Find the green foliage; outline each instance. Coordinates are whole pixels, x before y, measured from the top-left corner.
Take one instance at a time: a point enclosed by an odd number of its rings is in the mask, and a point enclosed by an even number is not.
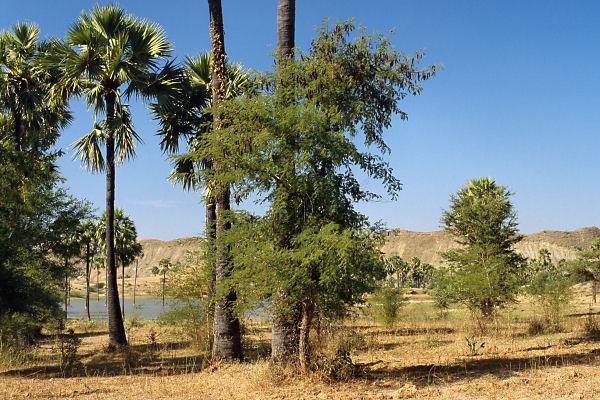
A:
[[[116,208],[114,213],[115,221],[115,255],[120,264],[126,267],[132,264],[137,258],[141,257],[143,253],[143,249],[141,245],[137,240],[137,230],[134,221],[128,216],[127,216],[122,208]],[[106,214],[104,212],[97,222],[95,228],[95,239],[103,253],[105,253],[106,227]]]
[[[288,298],[285,304],[271,304],[275,313],[290,313],[294,304],[303,300],[308,290],[315,292],[316,312],[321,318],[338,318],[347,314],[348,306],[363,302],[363,295],[374,290],[379,282],[385,275],[384,263],[378,250],[382,236],[370,229],[343,229],[338,225],[331,223],[320,228],[309,226],[291,241],[291,247],[284,249],[278,248],[276,243],[266,228],[270,223],[269,218],[259,218],[240,215],[229,234],[228,239],[232,245],[232,258],[235,271],[230,283],[235,286],[238,293],[240,311],[247,310],[263,299],[273,297],[277,286],[273,282],[288,282]]]
[[[473,312],[478,313],[486,318],[493,316],[497,309],[508,302],[512,302],[519,291],[524,275],[524,259],[514,251],[513,245],[522,239],[517,232],[516,214],[510,201],[511,194],[504,186],[498,185],[492,178],[477,178],[466,183],[450,200],[450,209],[442,214],[442,223],[445,230],[453,235],[461,247],[441,254],[446,265],[437,273],[435,295],[441,305],[456,302],[464,304]]]
[[[182,329],[184,334],[188,336],[196,347],[209,352],[211,347],[212,339],[212,323],[211,316],[210,291],[212,276],[211,270],[205,262],[205,254],[198,252],[189,252],[182,261],[177,263],[169,270],[166,288],[166,293],[173,301],[170,310],[162,313],[159,318],[160,322],[178,326]]]
[[[572,293],[570,289],[571,281],[564,260],[555,265],[552,261],[550,253],[545,249],[541,249],[537,259],[530,260],[529,267],[531,278],[527,288],[527,292],[534,297],[542,312],[542,321],[545,331],[557,332],[561,330],[561,322],[565,307],[568,305],[572,297]]]
[[[81,339],[75,334],[73,329],[69,329],[64,333],[59,333],[57,336],[57,341],[55,346],[55,350],[59,356],[59,364],[61,372],[64,374],[72,373],[73,369],[77,368],[81,363],[77,353],[81,343]]]
[[[379,320],[386,326],[390,327],[396,324],[400,316],[400,309],[405,303],[402,290],[401,288],[388,287],[384,286],[376,292],[372,300],[372,306],[375,312],[375,317]]]
[[[30,341],[32,334],[15,334],[19,332],[40,330],[33,327],[60,317],[59,308],[59,289],[64,281],[64,275],[71,272],[69,266],[67,271],[62,257],[70,258],[79,256],[80,243],[76,234],[82,220],[87,217],[87,205],[71,197],[59,186],[60,180],[54,166],[55,156],[35,157],[23,152],[15,152],[0,145],[0,318],[4,321],[0,326],[0,335],[11,336],[18,341]]]
[[[348,305],[361,301],[364,293],[371,291],[385,275],[385,269],[376,244],[379,239],[366,224],[366,218],[355,210],[354,203],[380,198],[379,194],[362,187],[356,175],[360,171],[379,181],[389,196],[394,198],[402,186],[383,156],[389,151],[382,134],[390,126],[393,114],[406,118],[398,102],[408,95],[417,95],[421,89],[420,83],[435,73],[436,67],[419,68],[422,52],[409,57],[392,47],[388,39],[380,35],[367,35],[362,30],[355,35],[352,21],[321,27],[308,52],[298,52],[299,57],[277,63],[276,70],[258,77],[262,90],[251,95],[239,96],[223,103],[219,110],[223,123],[222,129],[205,133],[195,154],[197,159],[214,161],[213,168],[200,171],[198,182],[211,189],[215,184],[232,188],[235,200],[241,200],[252,194],[269,203],[269,208],[264,218],[237,216],[229,237],[234,265],[232,279],[217,291],[224,294],[234,285],[241,305],[249,307],[261,299],[268,299],[276,316],[295,316],[302,303],[320,319],[345,315]]]
[[[579,281],[592,281],[592,294],[594,302],[596,301],[596,289],[597,283],[600,279],[600,238],[595,238],[588,248],[579,251],[576,260],[570,261],[570,270],[575,279]]]

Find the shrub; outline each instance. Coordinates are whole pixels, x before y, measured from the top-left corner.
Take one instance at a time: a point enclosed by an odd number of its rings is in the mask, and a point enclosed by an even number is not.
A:
[[[528,293],[533,296],[542,313],[541,321],[535,322],[542,327],[542,332],[558,332],[562,330],[562,320],[565,309],[568,305],[572,297],[572,293],[570,288],[571,280],[567,274],[564,262],[559,262],[557,265],[552,262],[550,253],[546,249],[541,249],[538,258],[529,262],[530,279],[530,283],[527,289]]]
[[[315,349],[315,355],[312,367],[314,371],[321,373],[328,378],[336,380],[348,380],[363,375],[364,371],[363,366],[354,362],[351,357],[352,352],[365,346],[365,341],[363,337],[356,332],[350,331],[333,330],[326,333]]]
[[[584,320],[583,325],[583,330],[586,335],[587,336],[595,339],[600,338],[600,323],[596,315],[592,314],[591,308]]]
[[[375,311],[375,318],[388,327],[393,326],[398,320],[400,316],[400,309],[405,303],[402,289],[387,287],[382,287],[376,294],[373,300],[373,304]]]
[[[59,353],[59,366],[62,373],[66,374],[71,372],[80,365],[79,358],[77,354],[79,348],[81,344],[81,339],[76,336],[73,329],[67,329],[65,333],[60,333],[57,335],[57,339],[55,351]]]

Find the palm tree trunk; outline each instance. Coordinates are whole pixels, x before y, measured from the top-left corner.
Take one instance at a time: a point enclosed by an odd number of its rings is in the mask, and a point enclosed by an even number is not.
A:
[[[292,51],[295,45],[295,0],[278,0],[277,26],[278,52],[278,57],[288,57],[292,55]]]
[[[242,358],[240,322],[233,312],[232,306],[236,299],[236,294],[233,290],[215,300],[212,356],[213,360],[233,360]],[[213,105],[218,108],[225,98],[225,48],[221,0],[208,0],[210,23],[211,57],[211,81]],[[215,191],[216,207],[216,242],[215,265],[215,285],[221,285],[231,273],[229,250],[223,239],[224,234],[230,229],[230,224],[227,220],[227,214],[230,209],[230,194],[228,185],[218,185]],[[213,115],[213,125],[215,130],[221,129],[221,120],[218,110]],[[218,169],[218,164],[213,166]]]
[[[115,253],[114,230],[115,172],[115,142],[112,125],[115,109],[115,94],[111,92],[105,96],[108,133],[108,137],[106,141],[106,236],[105,240],[106,246],[106,256],[107,286],[106,291],[109,326],[109,341],[108,346],[111,351],[127,344],[125,331],[119,303],[119,299]]]
[[[138,260],[136,260],[135,272],[134,279],[133,299],[133,305],[137,304],[136,303],[136,293],[137,285],[138,267]]]
[[[100,274],[99,270],[99,266],[97,264],[96,269],[97,269],[96,280],[96,286],[97,298],[97,302],[99,302],[100,296],[99,289],[100,291],[99,284],[99,274]]]
[[[166,271],[163,271],[162,289],[162,305],[164,309],[165,301],[165,291],[166,275]]]
[[[125,266],[123,260],[120,260],[122,272],[122,286],[121,290],[122,314],[123,319],[125,319],[125,300],[124,277],[124,270]]]
[[[90,272],[91,274],[90,265],[90,242],[86,243],[86,311],[88,319],[88,321],[91,320],[90,309]]]
[[[65,258],[64,268],[65,272],[65,283],[64,281],[65,286],[64,307],[65,321],[67,321],[68,311],[68,260],[69,259]]]
[[[104,261],[105,275],[105,287],[104,285],[105,293],[105,308],[109,307],[108,306],[107,288],[108,286],[108,274],[106,266],[106,261]]]
[[[207,192],[205,196],[205,211],[206,215],[205,226],[205,233],[207,244],[210,254],[214,256],[215,252],[216,232],[216,204],[213,193]],[[216,288],[215,265],[214,259],[212,257],[208,262],[208,268],[210,268],[210,278],[207,296],[207,305],[206,309],[207,315],[207,322],[208,326],[213,326],[214,322],[214,305]],[[207,340],[210,348],[212,348],[214,341],[213,333],[207,329]],[[205,162],[206,168],[212,168],[211,164]]]
[[[13,120],[14,126],[14,138],[15,144],[14,142],[16,152],[21,152],[22,150],[22,131],[23,127],[22,118],[21,114],[19,112],[15,112],[13,117],[14,121]]]
[[[277,312],[277,304],[285,304],[289,297],[284,289],[280,289],[276,293],[274,300],[275,310],[272,321],[272,330],[271,355],[273,360],[284,363],[288,363],[298,349],[298,326],[299,318],[301,314],[298,310],[290,315],[283,315]],[[277,62],[281,63],[288,57],[292,57],[295,44],[295,0],[278,0],[277,27],[277,35],[278,39],[277,48]],[[277,242],[280,247],[287,247],[288,244],[286,228],[288,230],[290,214],[286,212],[285,219],[282,224],[281,231],[278,235]],[[285,204],[288,200],[286,191],[278,181],[276,185],[276,195],[278,201]]]

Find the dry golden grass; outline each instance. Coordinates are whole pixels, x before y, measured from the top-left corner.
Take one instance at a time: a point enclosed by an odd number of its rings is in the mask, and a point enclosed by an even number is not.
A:
[[[342,331],[357,333],[363,340],[352,356],[354,361],[363,365],[366,372],[361,377],[342,382],[333,381],[318,374],[299,375],[291,371],[275,371],[267,361],[269,328],[265,323],[253,322],[248,328],[246,343],[249,348],[247,362],[233,365],[212,365],[207,362],[205,353],[191,345],[179,329],[150,322],[129,329],[130,351],[123,353],[109,354],[102,350],[107,337],[102,326],[85,331],[82,323],[76,329],[83,342],[78,352],[83,366],[73,371],[72,377],[65,377],[60,371],[51,340],[44,343],[36,350],[33,358],[25,364],[0,367],[0,399],[196,399],[559,399],[600,399],[600,343],[586,337],[582,330],[583,317],[576,315],[565,319],[564,332],[534,336],[527,335],[528,321],[532,315],[532,306],[526,304],[504,312],[484,335],[462,310],[451,312],[445,317],[438,316],[429,303],[413,303],[406,306],[403,320],[392,328],[381,327],[365,315],[346,322]],[[576,298],[571,314],[587,311],[586,297]],[[466,337],[482,345],[475,356],[469,354]],[[151,332],[156,332],[156,341],[154,345]]]

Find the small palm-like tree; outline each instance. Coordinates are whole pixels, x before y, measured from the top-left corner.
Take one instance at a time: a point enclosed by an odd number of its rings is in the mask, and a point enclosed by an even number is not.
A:
[[[164,308],[165,302],[165,293],[166,279],[166,275],[173,265],[169,258],[164,258],[159,261],[159,265],[152,268],[152,273],[155,275],[162,275],[161,281],[162,285],[162,305]]]
[[[86,313],[89,321],[91,320],[90,309],[90,278],[93,265],[93,259],[97,251],[98,247],[96,239],[96,221],[89,219],[82,223],[81,239],[85,248],[84,252],[85,264],[86,292]]]
[[[124,319],[125,311],[125,306],[124,302],[125,292],[124,286],[125,268],[133,263],[142,253],[142,248],[141,244],[137,242],[137,231],[133,220],[125,214],[123,208],[115,208],[115,254],[116,264],[121,266],[121,308],[122,316]],[[100,245],[105,248],[106,225],[104,224],[105,216],[104,214],[101,219],[100,224],[96,227],[97,231],[96,235],[100,240]]]
[[[132,16],[116,5],[97,6],[90,12],[83,12],[69,30],[65,43],[55,43],[45,60],[47,64],[60,69],[59,81],[50,94],[53,99],[64,99],[74,95],[85,98],[88,107],[93,109],[95,120],[92,130],[75,143],[76,153],[81,159],[84,165],[94,172],[106,172],[106,264],[108,280],[107,288],[109,327],[109,349],[127,344],[119,302],[116,272],[114,225],[115,165],[135,156],[135,142],[141,139],[134,130],[128,107],[124,100],[133,97],[161,102],[171,97],[175,89],[178,73],[167,60],[171,51],[171,44],[167,41],[164,31],[156,24]],[[102,154],[101,146],[105,146],[105,155]]]

